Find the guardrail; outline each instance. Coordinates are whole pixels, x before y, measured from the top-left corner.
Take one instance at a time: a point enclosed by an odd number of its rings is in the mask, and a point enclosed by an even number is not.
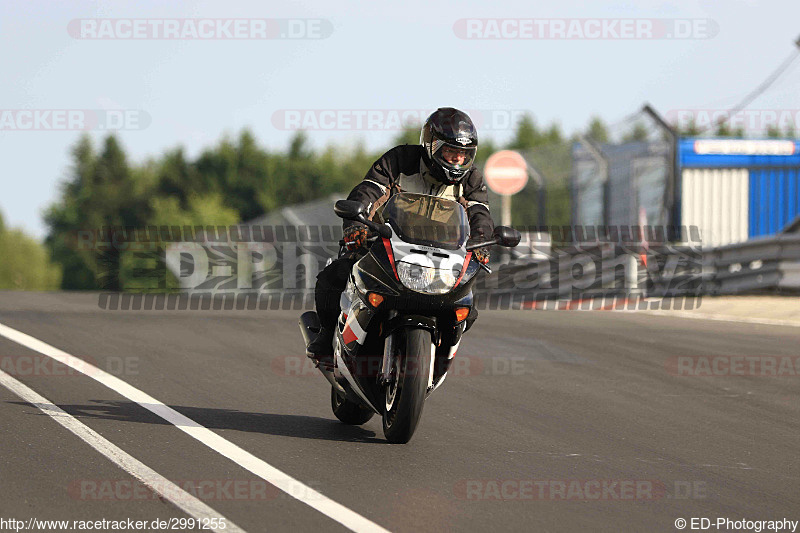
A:
[[[773,237],[757,239],[742,243],[723,246],[704,253],[704,274],[708,277],[707,294],[737,294],[746,292],[767,291],[771,290],[790,291],[800,290],[800,234],[781,234]]]
[[[480,278],[475,287],[477,293],[496,296],[509,295],[529,301],[586,299],[639,295],[644,296],[647,291],[650,273],[642,260],[641,250],[612,243],[594,243],[586,245],[553,248],[547,255],[536,257],[512,256],[513,260],[505,264],[492,264],[493,274]]]
[[[518,297],[522,295],[534,300],[561,299],[579,299],[620,296],[674,297],[678,296],[723,295],[763,292],[800,292],[800,234],[782,234],[777,236],[705,250],[697,246],[657,244],[645,249],[604,244],[585,247],[573,247],[554,250],[549,257],[536,259],[516,258],[506,265],[495,265],[495,272],[476,286],[478,291],[495,295],[511,294]]]

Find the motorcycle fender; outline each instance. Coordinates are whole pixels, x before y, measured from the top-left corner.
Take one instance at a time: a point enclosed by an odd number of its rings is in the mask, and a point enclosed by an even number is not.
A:
[[[385,335],[389,335],[398,329],[404,327],[409,327],[425,329],[430,331],[435,345],[438,345],[438,340],[439,334],[435,318],[418,315],[399,315],[388,321],[385,330]]]

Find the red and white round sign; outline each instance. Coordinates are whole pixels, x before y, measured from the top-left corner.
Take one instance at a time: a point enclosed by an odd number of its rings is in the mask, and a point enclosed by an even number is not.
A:
[[[523,157],[517,152],[508,150],[504,150],[495,153],[490,156],[487,161],[484,168],[484,174],[485,180],[490,189],[496,193],[502,195],[512,195],[517,193],[523,189],[527,183],[528,177],[527,164]]]

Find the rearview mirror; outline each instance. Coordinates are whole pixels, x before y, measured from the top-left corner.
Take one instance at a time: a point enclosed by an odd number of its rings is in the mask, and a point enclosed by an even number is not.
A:
[[[339,217],[348,220],[355,220],[361,222],[369,228],[377,233],[382,237],[388,239],[392,238],[392,232],[390,226],[383,224],[378,224],[373,221],[367,219],[365,215],[365,208],[360,202],[352,200],[338,200],[334,206],[334,212]]]
[[[518,245],[521,239],[521,235],[520,232],[513,228],[505,226],[499,226],[494,229],[493,236],[496,240],[497,244],[504,247],[514,247]]]
[[[335,214],[339,217],[348,220],[358,220],[364,213],[364,207],[360,202],[352,200],[340,200],[335,203],[334,210]]]

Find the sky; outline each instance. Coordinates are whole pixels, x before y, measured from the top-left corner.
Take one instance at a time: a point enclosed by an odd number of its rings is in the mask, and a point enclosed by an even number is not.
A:
[[[182,145],[191,157],[227,136],[249,127],[263,147],[283,150],[298,126],[304,126],[314,147],[335,143],[345,150],[361,139],[371,150],[386,146],[397,133],[396,117],[418,117],[443,105],[461,108],[480,115],[479,135],[502,143],[512,135],[514,118],[528,111],[541,126],[556,122],[567,134],[583,129],[594,114],[613,124],[649,103],[667,117],[683,110],[724,110],[736,104],[791,54],[800,35],[800,5],[797,0],[621,1],[404,1],[319,0],[270,2],[241,0],[168,2],[143,0],[101,2],[4,0],[0,5],[0,210],[7,226],[19,227],[39,239],[47,235],[42,212],[59,197],[59,187],[70,171],[70,150],[83,132],[63,125],[84,126],[96,142],[121,124],[118,136],[132,160],[140,162]],[[800,70],[798,60],[751,109],[800,111]],[[167,24],[178,24],[185,38],[164,38]],[[126,39],[135,24],[139,24],[139,37]],[[231,19],[242,19],[240,31],[235,35]]]

